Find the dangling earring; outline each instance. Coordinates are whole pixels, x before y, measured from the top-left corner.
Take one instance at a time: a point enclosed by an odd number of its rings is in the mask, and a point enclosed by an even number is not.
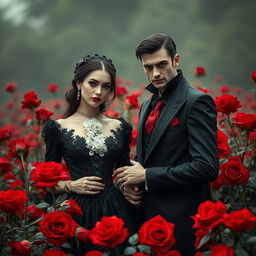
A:
[[[80,94],[81,90],[82,89],[78,89],[77,94],[77,100],[81,99],[80,98],[81,92]]]

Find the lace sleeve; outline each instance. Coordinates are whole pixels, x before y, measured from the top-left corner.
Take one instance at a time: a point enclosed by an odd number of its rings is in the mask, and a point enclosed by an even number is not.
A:
[[[117,168],[120,167],[124,166],[131,165],[130,160],[130,147],[132,132],[132,125],[128,122],[122,118],[117,119],[120,120],[122,124],[121,123],[122,129],[123,147],[122,152],[122,156],[119,160],[117,164]]]
[[[62,158],[62,150],[60,141],[59,136],[59,130],[57,126],[57,124],[54,120],[50,120],[45,123],[45,124],[42,131],[42,135],[44,139],[46,147],[45,160],[45,162],[49,162],[52,161],[60,163]]]

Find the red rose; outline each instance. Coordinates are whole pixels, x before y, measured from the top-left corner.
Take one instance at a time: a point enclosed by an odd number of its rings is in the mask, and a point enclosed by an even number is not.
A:
[[[34,186],[37,188],[49,188],[55,186],[60,180],[64,180],[67,179],[66,173],[63,171],[63,167],[62,164],[54,162],[47,162],[45,163],[40,163],[36,165],[35,169],[32,170],[31,175],[31,180],[32,182],[36,182]]]
[[[95,251],[90,251],[85,254],[85,256],[103,256],[103,252],[97,251],[93,250]]]
[[[5,158],[0,158],[0,173],[5,173],[12,172],[13,168],[13,165]]]
[[[75,237],[80,240],[80,241],[84,243],[88,243],[89,241],[89,236],[88,238],[89,232],[88,230],[84,228],[79,226],[79,228],[78,226],[75,233]]]
[[[57,91],[58,87],[58,85],[54,83],[52,85],[51,83],[48,87],[48,91],[54,93]]]
[[[174,224],[166,221],[164,218],[159,215],[158,215],[149,220],[143,223],[143,224],[138,233],[139,237],[139,240],[140,244],[148,245],[151,246],[152,251],[157,252],[159,253],[168,251],[175,243],[174,232]]]
[[[53,108],[56,109],[60,108],[61,104],[61,101],[55,101],[53,105]]]
[[[119,77],[116,77],[116,83],[118,84],[123,83],[123,79]]]
[[[180,252],[176,250],[172,250],[170,251],[164,252],[156,253],[156,256],[181,256]]]
[[[208,200],[198,206],[198,212],[195,216],[191,216],[195,222],[195,223],[192,228],[207,230],[212,229],[221,223],[223,214],[226,212],[226,207],[220,200],[215,203]]]
[[[64,243],[65,243],[68,238],[73,237],[74,237],[75,231],[78,225],[72,218],[69,214],[58,210],[56,211],[45,214],[44,219],[40,222],[39,227],[40,225],[40,230],[46,237],[48,241],[56,246],[60,246]]]
[[[228,115],[232,112],[234,113],[235,112],[239,109],[237,108],[241,108],[240,102],[237,98],[237,96],[231,95],[227,95],[225,94],[221,96],[218,96],[215,98],[216,108],[218,112],[220,112],[224,113]]]
[[[230,154],[231,152],[231,150],[228,143],[228,136],[220,130],[218,128],[217,133],[217,138],[218,148],[218,152],[219,158],[224,158],[225,156]]]
[[[33,204],[33,205],[28,206],[27,209],[27,213],[29,218],[32,222],[36,220],[44,215],[44,213],[42,209],[38,208]],[[20,218],[22,221],[25,217],[24,213],[25,211],[25,210],[20,214]]]
[[[13,158],[17,157],[20,158],[23,156],[25,159],[28,155],[30,146],[28,142],[26,140],[22,139],[17,139],[15,140],[11,140],[9,144],[9,146],[8,157]]]
[[[210,256],[234,256],[234,250],[230,247],[226,245],[222,244],[218,244],[220,245],[213,245],[211,248],[211,252]]]
[[[253,82],[256,82],[256,72],[252,72],[251,74],[251,78]]]
[[[203,67],[199,66],[195,68],[195,75],[201,77],[199,76],[204,76],[205,74],[205,68]]]
[[[129,109],[139,109],[138,96],[134,94],[133,94],[129,96],[126,96],[126,105],[128,108]]]
[[[8,244],[11,248],[11,252],[13,256],[29,256],[31,252],[32,248],[32,246],[30,242],[26,240],[21,241],[9,242]]]
[[[22,103],[22,108],[37,108],[41,103],[41,99],[40,101],[37,97],[37,95],[35,91],[28,91],[24,96],[24,100],[20,103]]]
[[[243,232],[249,229],[253,229],[255,225],[256,221],[256,217],[246,208],[243,209],[234,211],[233,211],[229,214],[225,214],[223,220],[223,222],[231,231],[236,232]]]
[[[122,96],[128,93],[127,89],[125,87],[121,86],[117,86],[116,89],[116,96],[119,97],[117,96]]]
[[[0,142],[1,142],[3,141],[11,138],[11,129],[9,128],[0,128]]]
[[[235,93],[240,94],[242,93],[242,89],[239,87],[235,87],[234,90]]]
[[[61,204],[61,206],[68,206],[68,208],[65,208],[64,211],[72,215],[78,216],[82,215],[82,210],[79,205],[75,200],[71,198],[71,199],[63,201]]]
[[[17,180],[9,183],[9,186],[10,188],[23,187],[24,184],[22,180],[20,179]]]
[[[11,93],[15,92],[15,91],[17,88],[17,84],[15,83],[10,83],[6,85],[5,90],[6,92],[10,92]]]
[[[219,175],[217,179],[214,181],[210,183],[211,188],[217,190],[215,189],[219,189],[224,185],[224,181],[223,183],[221,176]]]
[[[135,130],[132,130],[131,142],[130,147],[132,148],[136,146],[137,132],[139,131]]]
[[[221,171],[220,175],[223,182],[226,184],[230,185],[247,184],[250,174],[246,167],[239,161],[238,161],[234,159],[229,159],[229,161],[220,165],[220,169]]]
[[[6,213],[19,213],[23,210],[25,202],[28,200],[26,192],[23,190],[16,190],[10,189],[8,190],[0,191],[0,210]]]
[[[48,250],[44,251],[44,254],[42,255],[47,256],[68,256],[66,253],[61,250],[54,249],[52,250]]]
[[[239,112],[232,116],[232,118],[235,123],[235,125],[245,130],[251,131],[256,128],[256,115],[254,114],[248,114],[243,112]]]
[[[46,108],[41,108],[36,111],[36,116],[37,120],[38,120],[41,121],[39,120],[45,121],[49,120],[51,115],[55,114],[54,113],[50,111]]]
[[[115,216],[110,216],[112,217],[102,217],[101,221],[97,222],[95,227],[90,231],[89,236],[89,237],[93,244],[100,246],[102,246],[107,250],[108,250],[115,247],[119,244],[123,243],[128,236],[128,229],[124,227],[124,222],[122,219]]]
[[[150,254],[146,254],[139,252],[135,252],[137,253],[133,254],[133,256],[150,256]]]
[[[115,118],[119,117],[120,113],[119,112],[115,112],[115,111],[109,109],[109,110],[106,111],[106,116],[111,118]]]
[[[220,92],[223,93],[228,93],[230,91],[230,87],[227,85],[222,85],[220,88]]]

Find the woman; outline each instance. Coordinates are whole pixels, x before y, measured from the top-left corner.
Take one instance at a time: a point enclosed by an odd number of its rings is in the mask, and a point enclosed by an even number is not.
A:
[[[63,118],[56,121],[50,120],[44,126],[43,133],[46,145],[46,151],[45,160],[59,162],[64,159],[70,172],[71,180],[65,181],[61,181],[53,188],[59,193],[66,192],[70,198],[76,199],[83,211],[83,215],[74,218],[80,226],[90,229],[104,216],[111,216],[115,215],[123,219],[130,234],[135,233],[135,213],[132,207],[125,199],[123,195],[114,185],[112,179],[112,175],[113,169],[126,165],[130,165],[129,156],[129,148],[132,126],[123,119],[112,119],[108,118],[103,114],[109,105],[109,101],[114,99],[115,95],[116,79],[115,68],[111,60],[103,56],[96,55],[92,56],[86,55],[76,66],[72,83],[73,87],[66,95],[66,100],[70,104]],[[84,255],[84,252],[90,250],[95,247],[80,244],[79,249],[74,242],[74,255]]]

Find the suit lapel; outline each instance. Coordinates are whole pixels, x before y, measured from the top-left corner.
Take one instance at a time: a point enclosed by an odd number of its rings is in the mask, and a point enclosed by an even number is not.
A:
[[[137,151],[138,161],[141,163],[143,163],[143,139],[144,125],[145,121],[148,111],[150,104],[151,104],[152,98],[151,99],[145,102],[142,106],[140,112],[139,123],[138,128],[137,145]]]
[[[162,111],[158,121],[151,135],[151,138],[149,144],[148,149],[145,155],[144,163],[144,165],[147,160],[160,139],[173,118],[174,118],[185,102],[185,98],[184,98],[188,88],[184,82],[180,84],[179,85],[176,90],[170,97],[166,105]]]

